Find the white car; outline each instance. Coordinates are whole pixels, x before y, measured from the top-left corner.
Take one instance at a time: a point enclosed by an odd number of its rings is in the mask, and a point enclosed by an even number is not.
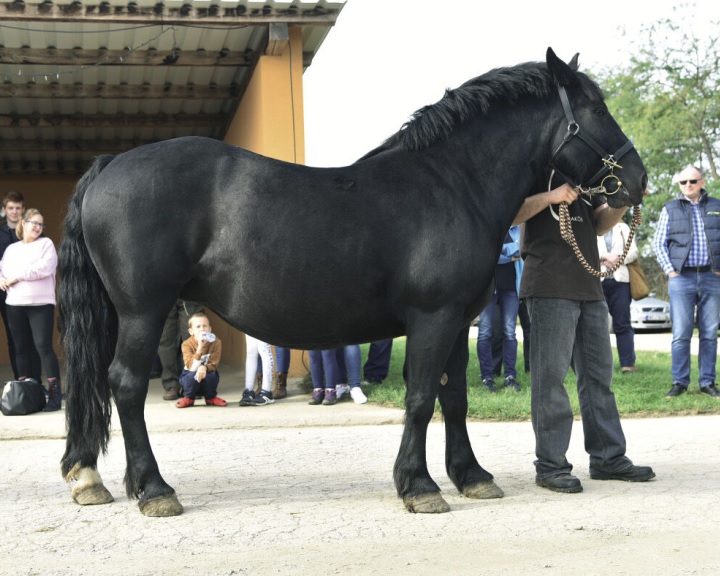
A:
[[[635,330],[671,330],[672,326],[670,314],[670,302],[656,298],[652,292],[648,297],[642,299],[637,301],[633,300],[630,305],[631,326]]]

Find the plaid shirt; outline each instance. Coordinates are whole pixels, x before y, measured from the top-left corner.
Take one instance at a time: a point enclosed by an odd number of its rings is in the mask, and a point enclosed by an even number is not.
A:
[[[693,232],[690,250],[684,265],[691,267],[696,267],[710,265],[710,260],[701,211],[699,204],[691,204]],[[675,270],[670,260],[667,244],[667,240],[669,217],[667,210],[664,206],[661,211],[652,245],[659,265],[666,275]],[[683,197],[681,201],[689,201]]]

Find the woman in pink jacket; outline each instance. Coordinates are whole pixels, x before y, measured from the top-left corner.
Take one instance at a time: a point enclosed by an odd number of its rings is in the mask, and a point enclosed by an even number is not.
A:
[[[57,255],[53,242],[42,235],[45,226],[42,214],[36,209],[28,209],[15,230],[20,241],[8,246],[0,263],[0,289],[7,292],[6,300],[8,323],[15,344],[16,362],[21,379],[29,374],[30,347],[33,342],[41,358],[43,368],[48,379],[48,400],[45,410],[50,411],[61,409],[61,393],[59,364],[53,348],[53,337],[55,298],[55,277],[57,265]]]

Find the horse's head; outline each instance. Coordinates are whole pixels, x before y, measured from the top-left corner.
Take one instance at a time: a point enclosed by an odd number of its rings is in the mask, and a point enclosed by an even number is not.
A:
[[[642,162],[632,143],[624,134],[606,107],[602,93],[598,86],[585,75],[577,71],[577,53],[568,64],[559,59],[549,47],[546,59],[548,68],[558,88],[558,103],[562,105],[566,124],[559,127],[553,143],[554,152],[549,165],[556,175],[563,177],[573,185],[606,195],[610,207],[620,207],[640,204],[647,186],[647,175]]]

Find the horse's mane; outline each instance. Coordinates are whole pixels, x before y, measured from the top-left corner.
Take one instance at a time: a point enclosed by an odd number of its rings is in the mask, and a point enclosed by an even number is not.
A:
[[[474,116],[488,113],[493,102],[500,101],[512,104],[525,96],[540,98],[548,97],[555,89],[555,82],[545,62],[528,62],[511,67],[497,68],[470,80],[455,89],[446,90],[444,97],[436,103],[417,110],[401,128],[378,147],[364,155],[361,160],[374,156],[390,149],[403,150],[420,150],[448,137],[454,129]],[[575,70],[583,91],[591,98],[603,99],[601,90],[591,79]]]

